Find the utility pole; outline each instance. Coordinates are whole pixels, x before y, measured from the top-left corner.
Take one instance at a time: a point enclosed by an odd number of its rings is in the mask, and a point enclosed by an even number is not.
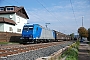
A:
[[[83,16],[82,18],[82,28],[83,26]]]

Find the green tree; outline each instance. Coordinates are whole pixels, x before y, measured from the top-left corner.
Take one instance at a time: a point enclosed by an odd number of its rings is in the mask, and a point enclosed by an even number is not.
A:
[[[74,33],[73,33],[71,34],[70,34],[72,41],[74,38]]]
[[[83,37],[87,38],[88,36],[88,29],[87,31],[84,27],[80,27],[78,30],[79,35],[81,38],[82,40],[82,36]]]
[[[90,42],[90,27],[88,30],[88,39]]]

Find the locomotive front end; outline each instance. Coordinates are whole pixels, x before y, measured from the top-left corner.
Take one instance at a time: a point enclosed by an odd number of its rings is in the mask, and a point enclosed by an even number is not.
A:
[[[20,39],[24,42],[32,41],[33,37],[33,26],[32,25],[28,26],[30,25],[24,25],[22,32],[22,37]]]

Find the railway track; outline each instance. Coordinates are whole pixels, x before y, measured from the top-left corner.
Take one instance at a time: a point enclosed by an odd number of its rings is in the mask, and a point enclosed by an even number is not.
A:
[[[46,48],[48,47],[57,45],[67,43],[67,41],[61,41],[63,42],[58,42],[44,43],[37,44],[23,45],[17,45],[13,46],[15,45],[11,46],[4,46],[0,47],[0,58],[3,57],[12,56],[10,55],[15,55],[27,52],[34,50],[36,50]]]

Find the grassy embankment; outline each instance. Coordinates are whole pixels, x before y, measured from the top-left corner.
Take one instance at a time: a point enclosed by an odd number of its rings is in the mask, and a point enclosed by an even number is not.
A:
[[[60,58],[65,58],[65,60],[78,60],[78,51],[79,41],[77,41],[77,42],[70,46],[71,47],[67,49],[69,50],[67,50],[61,55],[59,59],[60,60]]]
[[[8,44],[17,44],[14,42],[0,42],[1,45]]]

